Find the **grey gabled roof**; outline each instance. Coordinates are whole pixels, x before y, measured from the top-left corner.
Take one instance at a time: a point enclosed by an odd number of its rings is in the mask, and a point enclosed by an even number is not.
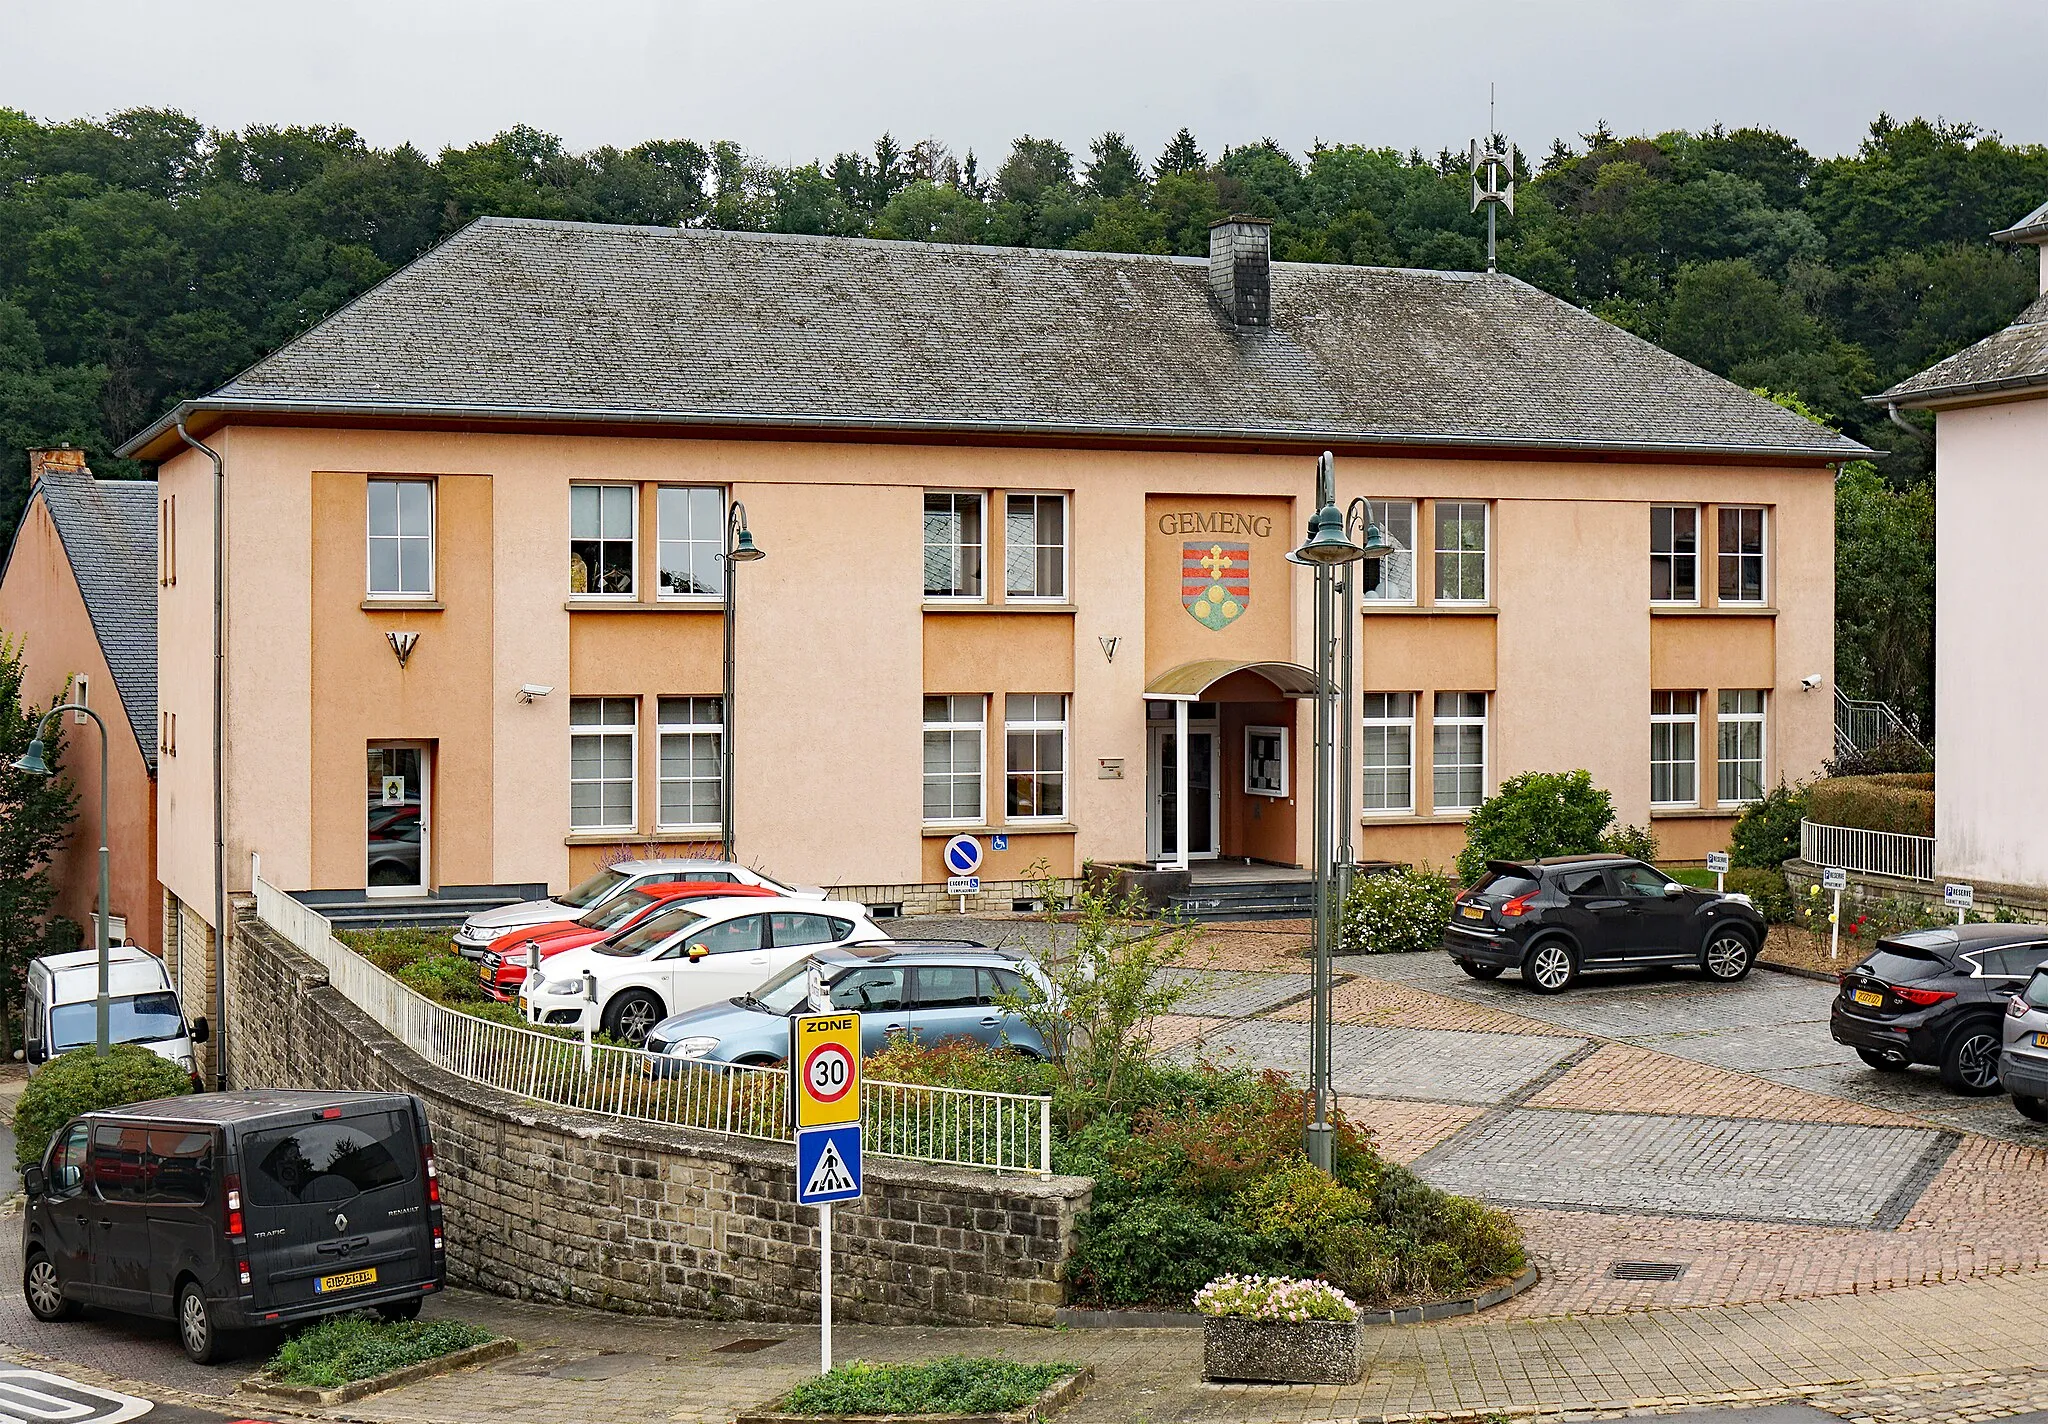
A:
[[[1995,240],[2011,242],[2037,242],[2048,238],[2048,202],[2045,202],[2009,228],[1991,234]]]
[[[190,410],[446,420],[543,420],[1032,436],[1501,446],[1833,460],[1868,451],[1509,276],[1275,263],[1271,329],[1237,330],[1209,297],[1207,260],[495,219],[478,221],[205,399],[182,407],[123,448],[150,452]]]
[[[60,538],[133,733],[153,775],[157,764],[157,486],[155,481],[97,479],[87,472],[44,470],[33,493],[42,497]],[[105,715],[103,702],[94,707]]]
[[[2022,311],[2012,324],[1869,399],[1872,403],[1918,406],[2048,387],[2048,294],[2044,294]]]

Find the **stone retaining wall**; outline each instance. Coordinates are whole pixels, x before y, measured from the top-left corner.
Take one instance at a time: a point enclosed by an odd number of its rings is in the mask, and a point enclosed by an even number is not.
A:
[[[447,1074],[419,1058],[330,987],[323,969],[242,907],[230,958],[233,1085],[412,1091],[426,1102],[444,1194],[450,1280],[519,1299],[576,1303],[634,1313],[799,1323],[818,1319],[816,1210],[796,1205],[792,1147],[619,1120],[515,1097]],[[1024,1178],[869,1158],[864,1199],[834,1209],[835,1315],[840,1319],[876,1323],[1051,1323],[1064,1295],[1058,1276],[1092,1185],[1081,1178]]]
[[[1889,900],[1909,900],[1922,904],[1937,917],[1952,920],[1955,913],[1943,907],[1944,884],[1851,871],[1844,903],[1868,905]],[[2019,887],[1976,881],[1973,899],[1974,912],[1979,919],[1994,920],[2002,909],[2008,918],[2027,923],[2048,922],[2048,891],[2035,887]],[[1808,895],[1810,887],[1820,884],[1823,867],[1795,858],[1782,866],[1789,889],[1796,900]]]

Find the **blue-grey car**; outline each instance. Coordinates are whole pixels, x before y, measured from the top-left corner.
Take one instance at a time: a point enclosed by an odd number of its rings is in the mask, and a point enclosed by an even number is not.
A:
[[[928,1044],[960,1036],[1034,1057],[1046,1057],[1045,1042],[1023,1017],[1003,1004],[1044,992],[1043,976],[1034,962],[1019,954],[966,942],[896,941],[850,945],[821,951],[776,974],[752,993],[663,1019],[648,1035],[643,1046],[649,1054],[672,1061],[764,1065],[782,1062],[788,1051],[788,1017],[806,1009],[811,969],[816,966],[832,1006],[862,1012],[862,1053],[879,1052],[892,1037],[903,1036]]]

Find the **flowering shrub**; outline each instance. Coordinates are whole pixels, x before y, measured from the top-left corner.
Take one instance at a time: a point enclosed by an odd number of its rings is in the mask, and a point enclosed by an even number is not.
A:
[[[1457,891],[1455,881],[1425,865],[1363,876],[1355,880],[1340,912],[1340,951],[1344,953],[1401,953],[1439,950]]]
[[[1277,1276],[1225,1275],[1209,1282],[1193,1299],[1198,1312],[1207,1316],[1244,1318],[1276,1322],[1330,1321],[1351,1322],[1357,1318],[1357,1307],[1343,1292],[1325,1282]]]

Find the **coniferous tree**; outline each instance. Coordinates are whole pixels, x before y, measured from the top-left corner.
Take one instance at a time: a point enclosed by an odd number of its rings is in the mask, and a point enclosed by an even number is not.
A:
[[[1208,166],[1208,159],[1197,144],[1194,136],[1188,128],[1182,127],[1168,143],[1154,164],[1153,171],[1155,179],[1172,174],[1197,174]]]
[[[1145,175],[1142,162],[1122,133],[1111,131],[1101,135],[1091,143],[1091,161],[1085,166],[1084,185],[1091,196],[1104,199],[1117,198],[1145,184]]]

